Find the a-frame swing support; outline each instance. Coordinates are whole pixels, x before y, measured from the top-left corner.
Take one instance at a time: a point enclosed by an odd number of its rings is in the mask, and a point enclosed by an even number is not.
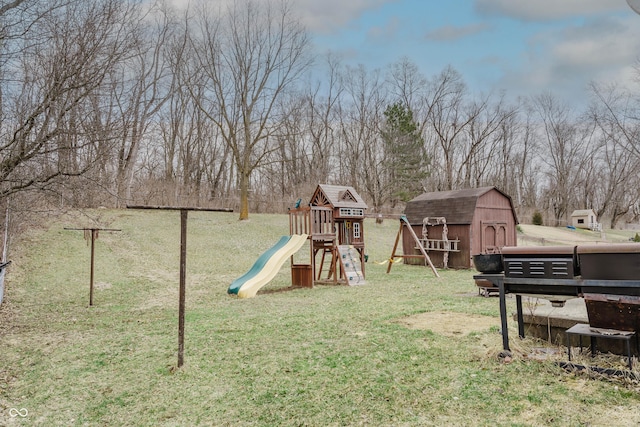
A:
[[[406,226],[410,234],[416,243],[418,248],[420,251],[436,277],[440,277],[428,254],[423,245],[408,221],[405,215],[400,216],[400,225],[399,229],[394,245],[387,269],[387,273],[389,273],[394,262],[396,258],[406,258],[420,256],[418,255],[396,255],[396,253],[402,232],[404,227]]]

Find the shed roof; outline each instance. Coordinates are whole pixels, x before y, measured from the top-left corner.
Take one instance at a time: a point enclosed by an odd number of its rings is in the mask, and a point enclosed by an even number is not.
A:
[[[349,186],[343,186],[323,184],[319,184],[312,197],[310,203],[311,205],[322,206],[330,205],[336,208],[346,207],[351,208],[360,208],[367,209],[368,207],[364,201],[354,188]]]
[[[424,217],[429,216],[445,216],[448,224],[470,224],[472,223],[478,200],[482,196],[491,191],[496,191],[508,199],[515,218],[516,217],[511,198],[503,192],[492,186],[467,189],[424,193],[416,197],[407,203],[405,210],[405,215],[411,224],[421,224]]]
[[[594,213],[593,209],[583,209],[581,210],[574,210],[572,214],[571,213],[571,217],[583,216],[594,215],[595,217],[595,211]]]

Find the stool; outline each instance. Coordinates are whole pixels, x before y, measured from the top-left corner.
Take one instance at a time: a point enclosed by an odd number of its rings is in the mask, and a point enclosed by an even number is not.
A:
[[[612,339],[623,340],[626,342],[626,346],[629,369],[632,369],[632,360],[630,340],[637,335],[635,331],[625,331],[609,329],[601,329],[591,328],[589,324],[579,323],[566,330],[568,351],[568,358],[571,362],[571,343],[570,339],[571,335],[579,335],[580,348],[582,349],[582,336],[586,336],[590,337],[590,344],[592,357],[595,357],[596,351],[596,338],[599,337]]]

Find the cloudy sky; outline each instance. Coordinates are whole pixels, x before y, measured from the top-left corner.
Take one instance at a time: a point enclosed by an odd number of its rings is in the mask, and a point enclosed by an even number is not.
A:
[[[290,0],[310,32],[316,49],[320,54],[329,51],[342,57],[344,62],[351,65],[363,64],[367,69],[384,68],[406,56],[428,77],[432,77],[450,65],[462,74],[470,89],[477,91],[505,90],[509,96],[524,96],[549,91],[571,102],[586,103],[588,82],[615,82],[628,86],[635,85],[639,93],[638,73],[633,69],[640,64],[640,15],[634,13],[625,0]],[[206,0],[211,3],[225,0]]]
[[[318,49],[339,53],[347,63],[363,64],[369,68],[383,68],[404,56],[410,58],[428,76],[433,76],[449,64],[460,72],[471,89],[486,91],[504,89],[511,97],[550,91],[570,101],[586,100],[586,88],[590,81],[615,81],[625,85],[634,84],[634,68],[640,59],[640,15],[635,14],[625,0],[323,0],[296,0]]]

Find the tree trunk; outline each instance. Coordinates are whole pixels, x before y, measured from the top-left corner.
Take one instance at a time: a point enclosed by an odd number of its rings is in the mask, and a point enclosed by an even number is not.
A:
[[[240,178],[240,211],[239,220],[248,220],[249,218],[248,200],[249,188],[249,175],[241,171]]]

